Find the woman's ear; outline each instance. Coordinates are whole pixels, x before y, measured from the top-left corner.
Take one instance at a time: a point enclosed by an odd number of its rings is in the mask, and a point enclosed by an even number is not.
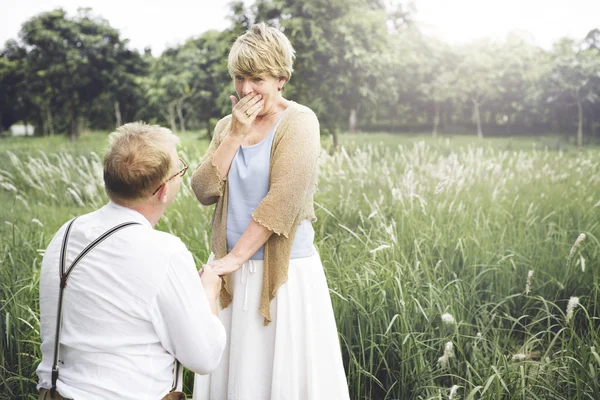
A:
[[[280,78],[279,76],[278,87],[278,91],[282,91],[283,89],[283,88],[287,82],[287,79],[285,77],[281,76]]]

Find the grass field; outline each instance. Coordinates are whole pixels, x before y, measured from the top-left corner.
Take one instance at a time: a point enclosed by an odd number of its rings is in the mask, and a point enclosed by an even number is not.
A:
[[[352,399],[600,399],[600,148],[588,148],[581,154],[554,138],[478,140],[467,136],[432,139],[425,136],[342,135],[343,148],[333,155],[322,152],[317,206],[316,238],[329,282]],[[70,218],[92,210],[108,201],[103,191],[101,159],[106,142],[105,133],[85,134],[77,144],[60,137],[37,139],[2,139],[0,143],[0,399],[34,399],[39,348],[38,283],[42,253],[57,228]],[[178,197],[157,228],[180,236],[200,265],[209,255],[209,225],[212,209],[200,206],[189,188],[190,173]],[[195,132],[182,137],[181,156],[195,166],[209,144]],[[188,373],[185,386],[191,391],[191,377]]]

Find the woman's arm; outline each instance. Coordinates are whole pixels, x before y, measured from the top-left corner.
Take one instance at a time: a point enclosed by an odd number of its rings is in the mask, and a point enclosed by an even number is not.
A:
[[[262,108],[263,102],[262,95],[251,93],[239,101],[233,96],[230,97],[232,104],[232,117],[230,129],[225,138],[213,155],[213,163],[217,169],[221,179],[225,179],[228,174],[233,159],[249,130],[252,123]]]
[[[240,268],[244,262],[250,259],[254,253],[264,245],[273,232],[266,227],[258,223],[252,219],[247,228],[235,245],[231,252],[224,257],[210,264],[220,276],[234,272]]]
[[[296,117],[294,128],[283,136],[272,159],[272,171],[269,191],[252,215],[252,219],[247,229],[228,255],[212,263],[219,275],[224,275],[235,271],[255,253],[269,238],[273,234],[288,236],[294,225],[297,216],[306,199],[307,194],[315,189],[311,186],[313,175],[316,171],[317,161],[320,149],[319,123],[314,113],[304,113]]]
[[[262,107],[263,101],[261,95],[249,94],[238,102],[232,95],[232,114],[230,125],[224,138],[220,141],[216,133],[225,128],[219,124],[225,124],[226,120],[221,120],[215,129],[215,134],[207,151],[192,177],[192,188],[198,200],[204,205],[214,204],[222,194],[227,176],[233,159],[256,116]]]

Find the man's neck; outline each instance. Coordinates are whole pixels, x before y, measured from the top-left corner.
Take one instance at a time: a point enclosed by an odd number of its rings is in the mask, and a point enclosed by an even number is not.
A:
[[[164,213],[164,209],[158,209],[155,205],[144,203],[134,205],[123,203],[115,200],[111,200],[115,203],[123,207],[128,208],[137,212],[141,214],[149,221],[153,228],[154,228]]]

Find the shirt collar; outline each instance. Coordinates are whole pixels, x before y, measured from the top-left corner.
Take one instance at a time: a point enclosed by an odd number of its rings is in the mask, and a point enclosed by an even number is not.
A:
[[[144,226],[148,227],[153,230],[153,228],[151,224],[146,217],[137,211],[127,207],[120,205],[116,203],[111,200],[105,207],[112,212],[115,212],[123,216],[123,218],[134,222],[138,222]]]

